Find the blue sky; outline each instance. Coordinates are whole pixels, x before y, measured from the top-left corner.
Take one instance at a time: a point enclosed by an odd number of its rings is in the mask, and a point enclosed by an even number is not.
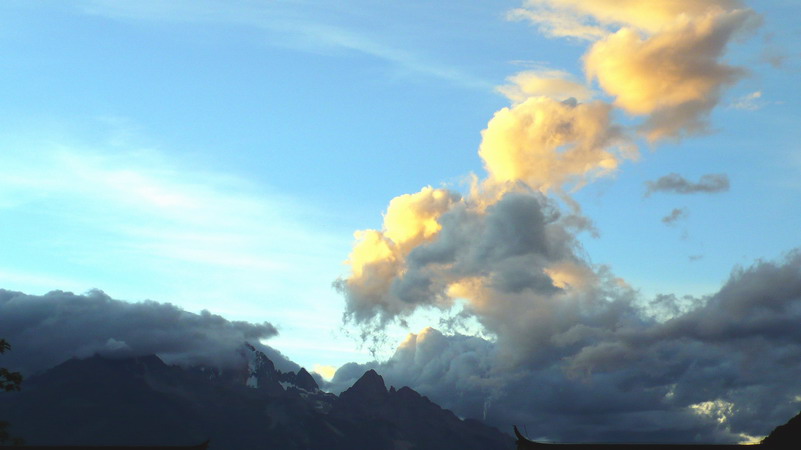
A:
[[[0,287],[35,294],[57,289],[83,292],[96,287],[119,299],[169,301],[191,311],[206,309],[231,319],[272,322],[281,334],[268,342],[305,367],[368,361],[370,354],[342,332],[343,300],[330,284],[346,273],[355,230],[378,228],[391,198],[431,185],[466,192],[468,174],[486,175],[478,152],[482,131],[496,111],[510,104],[496,89],[515,73],[534,68],[566,71],[581,82],[584,40],[547,37],[529,22],[507,18],[520,2],[404,2],[246,1],[152,1],[4,2],[0,7],[0,44],[3,48],[0,123]],[[598,232],[578,234],[590,262],[605,265],[648,298],[661,293],[700,295],[715,293],[735,266],[778,257],[801,244],[801,92],[797,82],[801,68],[801,3],[778,0],[748,3],[762,18],[761,27],[731,42],[724,60],[747,70],[747,75],[725,89],[710,117],[711,133],[649,144],[639,137],[640,157],[571,194]],[[705,174],[727,174],[731,188],[714,194],[677,195],[658,191],[645,198],[646,184],[672,172],[696,183]],[[405,335],[437,317],[423,312],[410,329],[390,333],[391,348]],[[661,220],[677,208],[684,214],[670,225]],[[637,121],[619,110],[616,115],[623,124]]]

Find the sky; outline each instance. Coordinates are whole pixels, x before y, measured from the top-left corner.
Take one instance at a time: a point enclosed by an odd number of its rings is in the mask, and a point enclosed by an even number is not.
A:
[[[74,297],[91,303],[159,301],[199,316],[205,310],[238,331],[214,336],[259,338],[302,366],[314,368],[343,386],[366,367],[379,367],[393,383],[407,383],[461,415],[478,415],[497,425],[516,420],[543,437],[616,438],[624,427],[674,423],[664,434],[727,442],[761,435],[799,410],[800,386],[789,378],[801,352],[787,319],[800,313],[798,230],[801,226],[801,88],[800,4],[792,0],[748,1],[629,1],[523,0],[487,2],[361,1],[89,1],[8,1],[0,4],[0,98],[0,288],[55,304]],[[564,410],[545,394],[513,395],[531,385],[549,386],[571,399],[592,399],[575,411]],[[131,346],[139,338],[127,337],[91,337],[109,348]],[[758,363],[773,375],[756,382],[742,367]],[[615,408],[607,421],[586,415]]]

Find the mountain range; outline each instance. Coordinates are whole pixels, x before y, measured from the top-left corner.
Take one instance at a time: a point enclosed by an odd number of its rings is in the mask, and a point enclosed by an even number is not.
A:
[[[280,371],[266,354],[246,342],[239,350],[239,364],[229,367],[167,365],[158,356],[114,357],[97,355],[83,359],[73,358],[26,380],[22,391],[3,393],[0,409],[0,418],[10,421],[12,434],[23,438],[29,446],[188,446],[210,441],[209,449],[391,449],[395,450],[428,449],[514,449],[516,444],[512,437],[477,420],[459,418],[408,387],[387,388],[383,378],[373,370],[368,370],[350,387],[337,396],[322,390],[313,376],[303,368],[293,371]],[[778,427],[762,441],[763,445],[780,447],[801,441],[801,418],[801,414]],[[534,443],[520,441],[521,448]]]
[[[241,348],[242,363],[236,367],[224,369],[202,366],[183,367],[167,365],[156,355],[120,358],[96,355],[85,359],[72,359],[26,380],[22,392],[4,393],[0,405],[0,416],[11,424],[11,432],[30,445],[192,445],[209,440],[211,449],[513,449],[515,443],[512,437],[479,421],[459,418],[408,387],[387,388],[382,377],[373,370],[368,371],[352,386],[338,396],[321,390],[312,375],[302,368],[294,372],[280,372],[266,355],[248,344]]]

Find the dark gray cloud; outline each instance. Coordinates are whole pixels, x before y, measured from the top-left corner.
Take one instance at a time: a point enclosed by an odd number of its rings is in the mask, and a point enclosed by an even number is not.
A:
[[[275,327],[268,323],[256,324],[228,320],[205,311],[196,314],[185,311],[171,304],[149,301],[130,303],[113,299],[101,291],[95,290],[84,295],[55,291],[39,296],[4,290],[0,290],[0,335],[14,346],[3,358],[3,365],[30,374],[46,369],[73,357],[86,357],[96,353],[112,355],[137,355],[156,354],[169,363],[226,366],[237,362],[239,348],[246,341],[256,345],[275,361],[277,366],[295,366],[274,350],[257,342],[277,334]]]
[[[580,257],[581,249],[572,231],[573,217],[562,215],[552,202],[537,192],[509,192],[485,210],[460,201],[439,217],[440,230],[435,239],[417,246],[409,252],[401,271],[374,271],[369,284],[353,283],[349,280],[339,280],[336,285],[346,298],[346,316],[360,326],[381,328],[388,318],[402,318],[420,307],[449,307],[455,298],[469,298],[465,315],[476,318],[487,331],[498,336],[510,359],[517,359],[518,352],[536,353],[544,360],[559,356],[542,350],[549,348],[546,341],[556,335],[569,342],[591,338],[598,328],[604,329],[627,315],[625,288],[602,268],[593,268]],[[579,323],[586,328],[573,329]],[[613,296],[616,301],[605,301]]]
[[[334,284],[346,297],[346,316],[357,322],[367,322],[373,317],[380,316],[381,322],[413,312],[415,307],[441,305],[449,283],[471,277],[488,277],[495,288],[506,291],[519,291],[526,288],[551,292],[555,290],[549,278],[541,272],[545,264],[565,258],[571,259],[572,235],[563,230],[558,211],[540,193],[506,193],[501,199],[483,211],[463,201],[455,204],[438,219],[441,229],[435,240],[415,247],[407,256],[403,272],[375,270],[371,272],[371,285],[365,286],[345,280],[339,280]],[[374,289],[377,284],[383,289]]]
[[[647,181],[645,196],[649,196],[655,192],[663,192],[681,194],[712,193],[728,191],[730,186],[729,177],[725,174],[707,174],[702,176],[697,183],[689,181],[680,175],[675,173],[671,173],[660,178],[654,181]]]
[[[607,303],[618,305],[604,308],[589,302],[580,307],[555,309],[547,321],[531,321],[531,328],[545,330],[524,335],[537,338],[537,352],[522,346],[515,365],[503,354],[511,349],[503,339],[492,342],[475,337],[443,334],[430,328],[406,340],[388,362],[345,366],[338,371],[331,386],[343,390],[368,367],[378,369],[390,385],[409,385],[462,416],[482,418],[503,429],[525,425],[531,436],[561,440],[590,441],[737,442],[752,436],[762,436],[801,410],[801,379],[798,374],[801,361],[801,251],[793,251],[782,262],[759,262],[750,267],[736,269],[718,293],[702,298],[661,295],[649,303],[606,299]]]
[[[671,213],[661,219],[662,223],[669,225],[673,225],[677,221],[686,218],[688,215],[686,208],[674,208]]]

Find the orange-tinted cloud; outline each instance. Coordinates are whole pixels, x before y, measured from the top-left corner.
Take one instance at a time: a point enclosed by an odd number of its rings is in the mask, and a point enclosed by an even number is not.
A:
[[[746,71],[721,62],[727,44],[737,35],[759,23],[759,17],[736,0],[655,0],[647,2],[636,0],[528,0],[524,7],[514,11],[513,16],[529,19],[548,35],[576,37],[594,41],[584,58],[586,77],[596,80],[603,91],[614,98],[614,105],[633,115],[646,117],[639,129],[650,142],[665,138],[679,138],[686,135],[702,133],[707,130],[706,117],[719,101],[721,90],[739,79]]]
[[[582,311],[606,310],[609,291],[627,291],[615,297],[625,299],[632,290],[579,255],[574,232],[592,227],[567,194],[598,177],[614,173],[624,160],[639,156],[626,128],[614,122],[615,107],[645,120],[634,128],[651,141],[705,131],[707,115],[717,103],[723,88],[736,81],[745,71],[721,62],[728,42],[758,20],[756,15],[733,0],[655,0],[647,3],[637,0],[531,0],[513,14],[533,20],[549,34],[584,38],[593,41],[584,58],[586,81],[595,81],[612,102],[599,98],[589,86],[558,70],[525,71],[508,78],[509,83],[498,88],[512,103],[496,112],[483,131],[479,150],[487,175],[483,180],[474,175],[470,193],[463,198],[447,190],[428,187],[415,194],[398,196],[389,203],[382,230],[360,231],[349,261],[352,273],[335,283],[347,302],[346,316],[361,325],[406,317],[421,307],[449,307],[457,299],[465,300],[465,314],[472,316],[488,331],[513,348],[530,350],[552,338],[567,343],[582,339],[579,333],[560,328],[559,320],[581,322]],[[565,216],[546,195],[554,193],[562,198],[574,214]]]
[[[560,101],[547,97],[532,97],[519,104],[496,112],[483,132],[479,152],[491,181],[497,183],[522,181],[533,188],[545,192],[569,182],[580,183],[589,178],[614,171],[626,152],[620,130],[612,125],[610,105],[599,101],[578,104],[574,99]],[[611,149],[616,146],[618,151]]]
[[[705,117],[718,102],[721,90],[736,81],[744,74],[744,70],[720,62],[726,45],[736,33],[745,27],[753,17],[749,10],[738,10],[729,12],[717,12],[697,18],[681,16],[673,23],[664,27],[656,34],[647,36],[632,28],[624,28],[595,43],[585,56],[585,67],[588,77],[596,79],[603,90],[615,98],[615,105],[632,114],[649,116],[642,129],[648,139],[654,141],[664,137],[677,137],[687,133],[697,133],[706,130]]]
[[[350,276],[336,283],[338,289],[353,294],[348,296],[348,310],[354,312],[354,317],[358,320],[365,320],[378,315],[389,318],[402,313],[416,306],[404,303],[390,292],[393,281],[402,275],[405,270],[405,260],[412,249],[434,238],[441,228],[437,219],[461,199],[459,195],[444,189],[435,189],[429,186],[417,193],[398,196],[391,201],[385,214],[382,230],[361,230],[354,233],[356,242],[347,262],[351,269]]]

